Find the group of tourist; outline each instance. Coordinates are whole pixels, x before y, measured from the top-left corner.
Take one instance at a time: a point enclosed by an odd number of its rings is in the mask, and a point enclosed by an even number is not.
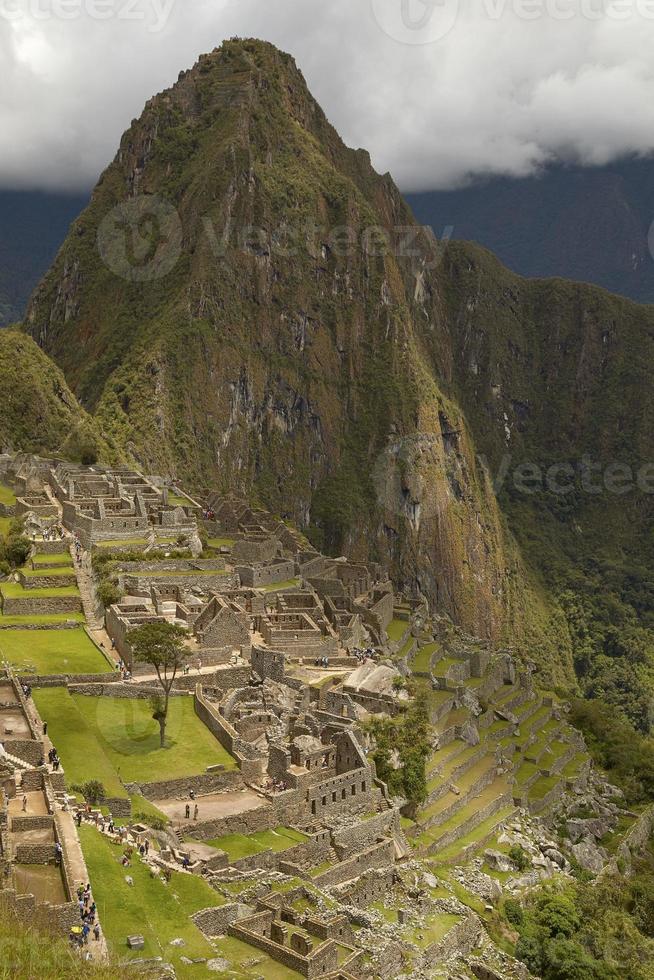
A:
[[[30,685],[23,682],[21,683],[22,690],[24,695],[27,700],[31,697],[32,689]]]
[[[61,764],[57,751],[53,745],[48,753],[48,761],[52,768],[52,772],[58,772]]]
[[[120,672],[121,678],[124,681],[130,681],[132,678],[132,673],[125,663],[121,657],[116,665],[116,669]],[[115,645],[112,641],[112,650]]]
[[[85,887],[81,884],[77,890],[77,895],[81,926],[72,928],[69,939],[74,946],[81,947],[87,945],[91,934],[97,943],[100,939],[101,932],[100,926],[96,919],[97,911],[96,904],[92,899],[90,882]]]
[[[327,668],[329,667],[329,659],[326,655],[322,657],[317,657],[314,662],[314,665],[318,667]]]
[[[358,648],[353,648],[352,653],[360,664],[365,664],[370,659],[374,659],[375,651],[371,648],[362,649]]]
[[[57,524],[48,528],[44,528],[42,533],[43,541],[46,542],[63,540],[65,535],[63,528]]]
[[[203,509],[202,514],[203,520],[211,521],[215,521],[215,511],[212,509]]]
[[[267,777],[263,784],[263,790],[270,792],[284,792],[288,787],[286,781],[270,777]]]

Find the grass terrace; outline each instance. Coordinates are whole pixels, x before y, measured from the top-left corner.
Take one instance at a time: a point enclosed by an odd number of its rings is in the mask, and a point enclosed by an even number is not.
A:
[[[404,636],[410,625],[408,620],[394,618],[389,624],[386,630],[389,641],[393,643],[399,642]]]
[[[74,571],[72,567],[72,560],[69,566],[60,566],[40,568],[32,568],[28,565],[20,569],[21,573],[27,578],[35,578],[44,576],[51,577],[69,576],[74,575]]]
[[[93,547],[100,549],[109,549],[113,548],[128,549],[134,547],[144,547],[148,545],[149,541],[147,538],[139,537],[132,538],[94,542]]]
[[[69,622],[80,624],[85,623],[85,617],[83,613],[79,612],[69,612],[65,613],[34,615],[5,615],[0,612],[0,626],[11,627],[26,627],[32,624],[46,626],[59,624]]]
[[[434,642],[419,649],[411,664],[413,672],[422,673],[429,673],[432,658],[434,654],[440,647],[439,643]]]
[[[53,554],[34,554],[31,560],[35,565],[64,565],[70,568],[74,565],[71,555],[67,552],[63,553]],[[48,570],[49,575],[51,570]]]
[[[294,579],[273,583],[263,587],[265,592],[272,592],[295,588],[300,584],[300,578],[294,578]]]
[[[66,630],[28,630],[14,629],[0,632],[0,659],[11,663],[19,672],[33,669],[38,674],[44,676],[66,674],[100,674],[112,672],[112,667],[102,653],[90,639],[83,628]]]
[[[27,599],[40,598],[71,597],[79,597],[80,594],[77,586],[67,586],[59,588],[38,588],[26,589],[18,583],[14,582],[3,582],[0,588],[0,592],[7,598]]]
[[[230,862],[269,850],[279,853],[289,849],[306,840],[306,835],[287,827],[280,826],[272,830],[256,832],[250,835],[236,834],[227,835],[206,842],[211,846],[226,852]]]
[[[4,517],[0,517],[0,537],[5,538],[9,531],[12,520],[12,518]]]
[[[217,550],[221,548],[232,548],[236,540],[229,538],[209,538],[207,543],[210,548]]]
[[[16,497],[13,491],[8,487],[0,483],[0,504],[8,506],[13,506],[16,502]]]

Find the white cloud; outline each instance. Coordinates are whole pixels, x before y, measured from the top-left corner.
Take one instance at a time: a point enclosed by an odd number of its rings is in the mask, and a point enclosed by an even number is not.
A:
[[[294,55],[316,97],[348,143],[368,148],[378,169],[389,170],[405,190],[455,185],[472,172],[527,174],[557,156],[602,164],[624,153],[654,150],[654,70],[650,59],[654,34],[654,0],[0,0],[0,133],[0,186],[90,187],[114,153],[121,135],[151,95],[174,82],[180,70],[191,66],[200,55],[234,34],[267,38]]]

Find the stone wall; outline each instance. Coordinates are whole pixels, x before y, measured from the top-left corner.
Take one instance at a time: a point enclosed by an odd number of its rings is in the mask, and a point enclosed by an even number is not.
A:
[[[188,796],[191,790],[198,796],[229,791],[236,791],[244,788],[245,784],[240,771],[219,771],[174,779],[145,783],[134,783],[126,784],[126,788],[130,794],[139,794],[149,800],[164,800]]]
[[[370,847],[382,837],[390,837],[400,831],[399,811],[394,809],[384,811],[376,816],[347,827],[336,828],[332,832],[332,843],[340,859],[343,860]]]
[[[81,598],[77,596],[56,596],[51,597],[29,597],[13,598],[3,597],[2,604],[3,615],[10,616],[18,615],[27,616],[53,615],[71,612],[83,612]]]
[[[238,903],[232,903],[218,907],[204,909],[191,916],[194,923],[208,938],[225,935],[229,927],[237,921],[251,914],[252,910],[248,906]]]
[[[364,908],[377,901],[384,900],[392,889],[394,881],[394,868],[390,866],[385,868],[370,869],[354,882],[345,885],[337,889],[336,894],[339,900],[345,904]]]
[[[54,840],[50,843],[21,843],[15,845],[14,852],[14,859],[16,863],[30,865],[44,865],[53,862],[55,857]]]
[[[345,861],[338,863],[332,868],[313,878],[314,883],[322,887],[331,887],[359,877],[364,872],[374,868],[386,868],[394,864],[395,856],[395,848],[393,840],[387,839],[377,844],[365,851]]]
[[[38,767],[42,765],[44,760],[43,747],[40,740],[17,739],[5,738],[3,743],[7,752],[29,764]]]
[[[26,575],[23,571],[19,572],[20,583],[24,589],[28,590],[35,589],[52,589],[73,587],[77,586],[77,578],[73,570],[63,575],[54,575],[48,574],[46,569],[42,574],[36,575]]]

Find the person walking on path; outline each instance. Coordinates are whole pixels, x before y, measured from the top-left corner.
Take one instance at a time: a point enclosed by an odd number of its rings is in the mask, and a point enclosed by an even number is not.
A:
[[[185,809],[185,818],[188,819],[190,818],[190,804],[187,803]]]
[[[199,807],[198,809],[198,805],[196,802],[194,809],[194,814],[193,819],[197,821],[198,817]]]
[[[28,799],[26,794],[24,794],[22,800],[22,812],[27,812]]]

